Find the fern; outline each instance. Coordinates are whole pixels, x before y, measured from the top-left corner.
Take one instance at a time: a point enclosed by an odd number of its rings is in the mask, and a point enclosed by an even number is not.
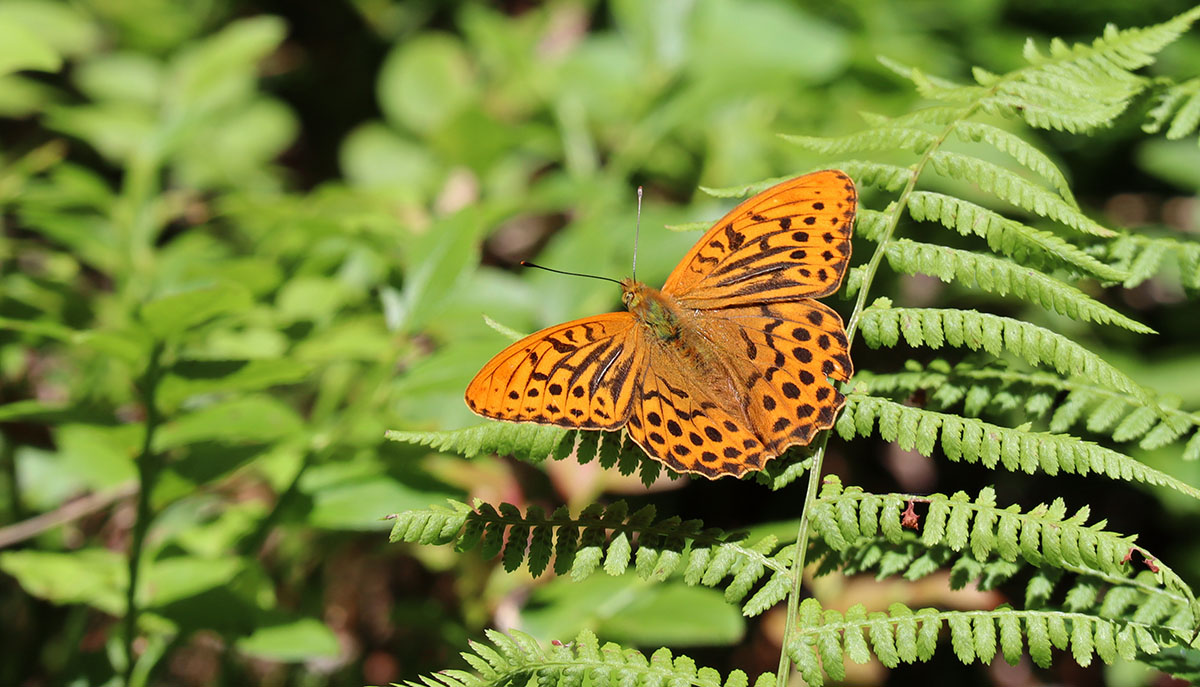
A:
[[[674,687],[678,685],[694,685],[698,687],[748,687],[750,681],[744,672],[735,669],[723,680],[718,672],[710,668],[698,668],[693,660],[685,656],[674,657],[668,649],[660,649],[648,657],[639,652],[610,643],[601,645],[593,632],[585,630],[569,643],[556,642],[544,647],[531,636],[515,630],[508,635],[489,629],[485,634],[491,643],[471,642],[472,652],[464,652],[462,656],[478,675],[456,670],[446,670],[422,677],[421,682],[407,681],[409,687],[481,687],[499,685],[536,684],[546,687],[565,687],[584,684],[596,686],[634,684],[645,687]],[[754,687],[775,687],[774,675],[762,674],[755,680]]]
[[[1127,272],[1123,285],[1127,288],[1132,288],[1164,272],[1164,265],[1171,264],[1175,268],[1180,284],[1188,289],[1200,289],[1200,242],[1168,237],[1126,234],[1106,246],[1108,256],[1118,268]]]
[[[1086,526],[1091,511],[1086,505],[1069,518],[1062,498],[1023,513],[1018,506],[998,507],[994,490],[986,486],[973,501],[963,491],[950,496],[940,495],[870,494],[856,487],[843,488],[837,477],[827,477],[813,511],[814,530],[833,553],[842,554],[876,536],[894,544],[904,541],[906,532],[917,529],[917,522],[905,523],[902,511],[918,501],[928,507],[920,525],[919,544],[928,550],[942,545],[954,552],[969,550],[972,560],[982,563],[993,557],[1012,563],[1022,559],[1032,566],[1045,566],[1100,578],[1110,583],[1128,585],[1149,593],[1166,595],[1172,603],[1191,609],[1197,603],[1188,585],[1164,563],[1156,563],[1157,586],[1150,587],[1129,578],[1132,568],[1129,557],[1135,552],[1145,559],[1158,560],[1134,545],[1135,538],[1104,531],[1104,521]]]
[[[1088,614],[1049,610],[1019,610],[1003,607],[988,611],[955,612],[928,608],[915,611],[900,603],[891,604],[886,612],[869,612],[859,603],[844,614],[824,607],[810,597],[801,604],[798,630],[786,649],[808,685],[824,685],[824,674],[836,681],[845,678],[845,658],[864,664],[872,654],[887,667],[931,659],[936,651],[943,624],[948,628],[954,653],[964,663],[989,663],[999,652],[1006,662],[1016,666],[1026,646],[1034,663],[1044,668],[1051,666],[1052,649],[1069,650],[1078,665],[1089,666],[1094,655],[1111,664],[1119,658],[1133,660],[1141,655],[1158,653],[1164,643],[1173,641],[1162,637],[1170,630],[1159,624],[1109,619]]]
[[[1038,271],[1003,259],[942,246],[920,243],[904,239],[896,239],[886,246],[885,253],[890,265],[898,271],[910,274],[920,273],[935,276],[946,282],[954,281],[1004,295],[1010,293],[1019,298],[1033,302],[1052,311],[1077,320],[1117,325],[1138,333],[1154,333],[1152,329],[1090,298],[1077,289]]]
[[[1055,160],[1024,137],[1022,126],[1080,133],[1108,126],[1157,83],[1135,73],[1200,17],[1198,8],[1156,26],[1121,31],[1111,27],[1089,45],[1052,41],[1045,53],[1026,45],[1027,66],[1002,75],[975,68],[974,83],[957,83],[884,59],[934,105],[896,117],[865,113],[866,129],[842,137],[784,136],[789,143],[833,157],[898,152],[909,164],[851,157],[824,165],[847,171],[879,206],[859,208],[856,237],[876,245],[866,261],[849,271],[843,293],[855,299],[846,330],[851,342],[858,333],[868,345],[966,349],[985,361],[908,363],[901,372],[861,370],[842,388],[848,400],[835,425],[836,436],[847,442],[875,435],[906,450],[1013,471],[1104,475],[1117,481],[1146,483],[1200,499],[1199,490],[1106,444],[1136,442],[1148,449],[1185,441],[1184,458],[1200,457],[1200,417],[1147,390],[1097,353],[1044,325],[976,310],[895,307],[870,293],[879,270],[928,275],[1085,322],[1153,335],[1153,329],[1098,301],[1079,280],[1135,286],[1174,260],[1186,288],[1200,287],[1200,243],[1113,231],[1083,212]],[[587,506],[581,513],[463,503],[396,515],[392,541],[447,545],[500,560],[505,569],[571,577],[633,572],[651,584],[670,577],[725,590],[726,598],[754,616],[787,599],[785,653],[778,676],[759,678],[764,685],[786,680],[790,661],[810,685],[845,679],[845,658],[863,663],[873,655],[887,666],[933,658],[944,633],[959,660],[989,662],[999,653],[1012,664],[1027,650],[1039,666],[1049,665],[1053,649],[1067,650],[1079,665],[1169,654],[1186,663],[1200,618],[1200,608],[1187,582],[1130,536],[1108,531],[1086,505],[1070,513],[1064,498],[1031,508],[1001,503],[991,487],[968,494],[873,494],[821,474],[828,432],[809,448],[773,462],[756,477],[760,484],[780,489],[808,471],[808,489],[795,543],[764,537],[754,541],[677,518],[659,519],[652,505],[631,513],[625,502]],[[586,633],[571,647],[540,648],[527,638],[490,635],[496,648],[479,645],[467,659],[489,683],[533,680],[548,684],[721,684],[720,677],[661,652],[649,661],[612,646],[614,669],[596,669],[597,640]],[[800,572],[813,561],[819,574],[866,572],[915,579],[948,569],[951,586],[1025,583],[1024,608],[960,611],[892,606],[882,612],[856,606],[843,614],[799,597]],[[470,456],[499,451],[532,461],[571,456],[652,474],[655,469],[617,435],[492,424],[466,431],[390,435]],[[1200,88],[1189,82],[1163,90],[1146,126],[1176,138],[1196,131]],[[973,245],[961,249],[901,237],[913,226],[951,230]],[[930,174],[975,186],[971,201],[930,189]],[[744,196],[783,180],[779,178],[707,191],[718,197]],[[443,672],[425,684],[469,687],[482,678]],[[945,149],[955,139],[995,154],[977,156]],[[653,667],[657,659],[665,671],[648,677],[625,666]],[[746,685],[746,678],[735,672],[725,684]]]
[[[548,458],[560,460],[574,455],[581,464],[596,460],[605,468],[617,466],[621,474],[628,475],[637,471],[642,482],[647,485],[651,484],[664,472],[674,478],[679,476],[648,458],[628,439],[624,432],[597,432],[573,430],[529,423],[506,423],[492,422],[464,429],[441,431],[406,431],[390,430],[384,435],[390,440],[427,446],[439,451],[452,452],[468,458],[491,454],[508,455],[527,462],[538,463]]]
[[[1116,451],[1066,435],[1007,428],[974,419],[905,406],[890,400],[851,393],[848,402],[837,422],[836,429],[844,439],[871,435],[877,426],[881,437],[905,450],[914,450],[929,458],[937,445],[949,460],[979,463],[989,468],[1000,466],[1010,471],[1043,472],[1052,475],[1062,472],[1084,475],[1096,472],[1117,480],[1134,481],[1170,488],[1194,498],[1200,498],[1200,490]]]
[[[1062,373],[1079,376],[1112,390],[1131,394],[1144,403],[1148,402],[1149,394],[1131,379],[1097,355],[1063,336],[1028,322],[969,310],[891,308],[886,301],[879,301],[864,312],[861,323],[864,340],[872,347],[896,345],[902,335],[910,346],[927,346],[936,350],[944,345],[984,350],[997,357],[1005,350],[1023,358],[1032,365],[1049,364]]]
[[[1043,263],[1058,262],[1077,268],[1087,274],[1106,281],[1122,281],[1130,276],[1126,271],[1099,261],[1088,253],[1050,232],[1038,230],[972,203],[938,193],[920,191],[910,194],[906,208],[914,219],[936,221],[966,236],[975,235],[985,239],[990,249],[1018,260],[1036,257]]]
[[[1182,456],[1186,460],[1200,459],[1200,442],[1196,433],[1200,428],[1200,414],[1179,410],[1177,399],[1148,398],[1141,394],[1129,395],[1106,385],[1090,383],[1081,378],[1068,379],[1052,374],[962,363],[952,366],[942,361],[935,361],[925,368],[910,360],[907,371],[887,374],[862,373],[854,378],[854,390],[866,394],[900,394],[906,397],[917,392],[929,392],[928,401],[939,409],[948,410],[963,405],[964,414],[979,417],[987,410],[997,414],[1018,407],[1034,418],[1049,416],[1049,430],[1058,434],[1076,427],[1082,427],[1093,433],[1101,433],[1118,442],[1137,442],[1142,449],[1156,449],[1186,438],[1187,444]]]
[[[1156,104],[1147,114],[1147,119],[1142,129],[1148,133],[1159,133],[1166,126],[1165,137],[1169,140],[1178,140],[1195,133],[1200,126],[1200,78],[1194,78],[1178,84],[1173,84],[1158,96]]]
[[[730,603],[744,602],[743,613],[756,616],[780,601],[789,589],[794,546],[780,546],[775,537],[765,537],[752,544],[745,543],[742,535],[729,535],[717,529],[704,529],[700,520],[681,521],[677,516],[655,522],[656,509],[650,505],[630,514],[626,502],[618,501],[604,507],[594,503],[573,519],[564,506],[548,517],[538,506],[530,506],[524,514],[509,504],[501,504],[499,511],[484,502],[472,507],[450,500],[449,506],[409,511],[395,515],[390,541],[434,545],[452,545],[459,553],[478,548],[485,559],[500,556],[506,571],[513,572],[524,564],[535,577],[548,570],[552,558],[554,572],[580,581],[600,570],[614,576],[626,573],[632,565],[639,578],[656,582],[679,572],[687,585],[722,586]]]

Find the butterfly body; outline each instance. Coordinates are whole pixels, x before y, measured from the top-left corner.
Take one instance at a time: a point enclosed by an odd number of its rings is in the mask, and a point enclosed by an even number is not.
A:
[[[705,234],[668,278],[661,291],[629,278],[620,283],[626,311],[584,318],[546,329],[510,345],[478,373],[465,392],[468,407],[487,418],[589,429],[622,429],[651,456],[674,470],[713,478],[757,469],[792,445],[807,445],[818,431],[830,428],[845,399],[828,379],[847,380],[853,371],[841,316],[814,299],[837,289],[848,264],[856,197],[853,183],[843,173],[832,170],[810,174],[785,182],[743,202]]]

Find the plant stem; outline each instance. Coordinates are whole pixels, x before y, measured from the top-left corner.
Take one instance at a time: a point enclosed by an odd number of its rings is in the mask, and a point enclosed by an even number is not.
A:
[[[810,532],[809,514],[817,496],[823,472],[823,461],[830,431],[825,431],[814,451],[798,530],[791,572],[792,588],[788,598],[788,605],[777,677],[777,687],[785,687],[790,670],[789,641],[795,630]],[[852,312],[846,327],[847,351],[852,347],[862,313],[865,309],[870,288],[899,222],[903,209],[930,157],[944,142],[953,131],[958,122],[967,120],[978,106],[971,106],[957,119],[949,123],[934,142],[924,151],[920,159],[912,166],[908,181],[895,202],[889,206],[887,224],[865,269]],[[849,387],[849,380],[841,384],[841,391],[846,392]]]
[[[150,500],[154,482],[161,466],[153,447],[155,433],[161,421],[156,404],[156,396],[161,374],[161,357],[164,346],[161,342],[154,344],[146,370],[141,380],[140,389],[146,415],[144,440],[137,464],[139,486],[136,517],[133,527],[128,555],[128,580],[124,625],[125,687],[131,687],[134,675],[136,659],[134,645],[136,636],[139,611],[137,600],[141,563],[146,537],[152,517]]]

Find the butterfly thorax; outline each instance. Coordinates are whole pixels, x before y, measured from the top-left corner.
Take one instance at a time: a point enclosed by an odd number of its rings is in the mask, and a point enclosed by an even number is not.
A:
[[[683,330],[679,312],[675,304],[658,290],[632,279],[626,279],[621,282],[623,293],[623,301],[630,312],[651,331],[655,338],[663,342],[671,342],[679,338]]]

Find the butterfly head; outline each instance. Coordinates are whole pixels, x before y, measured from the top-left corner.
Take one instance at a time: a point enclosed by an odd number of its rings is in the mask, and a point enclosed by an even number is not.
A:
[[[635,310],[645,302],[647,289],[646,285],[631,278],[626,278],[620,281],[622,289],[622,300],[626,308],[631,311]]]

